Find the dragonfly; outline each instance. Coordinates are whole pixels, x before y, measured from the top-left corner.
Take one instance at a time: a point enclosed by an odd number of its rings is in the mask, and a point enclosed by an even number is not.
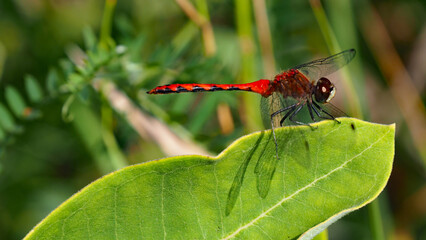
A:
[[[310,118],[313,122],[323,119],[334,120],[339,123],[335,117],[335,113],[343,113],[329,103],[336,94],[336,89],[334,85],[326,76],[331,74],[346,65],[354,58],[356,53],[355,49],[349,49],[331,56],[319,59],[291,68],[276,75],[273,80],[263,79],[254,82],[242,84],[200,84],[196,83],[182,84],[172,84],[159,86],[147,92],[149,94],[163,94],[193,92],[236,91],[246,91],[256,93],[262,96],[261,101],[262,117],[266,126],[270,125],[272,132],[275,145],[276,158],[259,159],[255,168],[255,173],[257,176],[257,186],[259,194],[264,199],[267,195],[279,156],[278,153],[278,144],[275,132],[275,127],[282,126],[286,120],[291,124],[302,125],[310,125],[306,123],[299,121],[296,117],[305,106],[308,110]],[[238,196],[242,185],[245,173],[251,157],[243,161],[235,176],[228,194],[228,198],[225,211],[225,215],[229,215],[236,202]],[[251,150],[255,151],[256,147]]]
[[[336,71],[350,62],[354,57],[356,53],[355,49],[349,49],[331,56],[319,59],[303,64],[299,65],[276,75],[273,80],[263,79],[254,82],[242,84],[200,84],[196,83],[178,84],[180,83],[159,86],[147,92],[149,94],[168,94],[173,93],[196,92],[233,91],[246,91],[259,94],[263,97],[261,107],[265,113],[261,116],[265,119],[265,115],[268,115],[273,135],[276,151],[276,157],[278,160],[278,144],[275,132],[278,122],[274,119],[279,118],[279,126],[283,126],[283,123],[288,119],[292,123],[298,125],[307,125],[307,123],[301,122],[294,117],[306,106],[309,112],[309,116],[313,122],[317,122],[317,119],[326,119],[338,121],[332,113],[325,107],[335,95],[336,89],[334,85],[326,76]],[[293,101],[285,101],[289,99]]]

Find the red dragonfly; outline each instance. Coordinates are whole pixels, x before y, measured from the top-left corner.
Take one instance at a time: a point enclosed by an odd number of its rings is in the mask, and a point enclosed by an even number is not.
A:
[[[262,96],[261,107],[262,108],[265,125],[271,125],[276,151],[276,158],[260,158],[255,168],[255,174],[257,175],[258,191],[261,197],[265,198],[269,190],[272,177],[275,171],[276,164],[278,159],[278,145],[275,134],[274,125],[281,125],[288,119],[289,123],[306,125],[294,118],[301,110],[305,106],[307,107],[311,120],[316,123],[317,119],[329,119],[337,121],[329,109],[333,110],[333,107],[329,108],[325,106],[335,96],[335,87],[326,76],[336,71],[350,62],[354,57],[356,52],[353,48],[340,53],[297,66],[281,73],[275,76],[273,80],[262,79],[251,83],[243,84],[173,84],[156,87],[146,93],[151,94],[163,94],[189,92],[220,91],[233,91],[237,90],[246,91],[257,93]],[[225,211],[226,215],[229,215],[238,197],[248,163],[251,158],[247,158],[243,162],[238,170],[228,194],[228,198]]]
[[[323,107],[327,103],[335,96],[335,87],[326,76],[336,71],[350,62],[354,57],[356,53],[355,49],[349,49],[329,57],[316,60],[295,67],[276,75],[273,80],[262,79],[254,82],[243,84],[199,84],[195,83],[189,84],[171,84],[157,87],[147,92],[149,94],[163,94],[189,92],[222,91],[247,91],[257,93],[263,97],[261,102],[268,102],[262,105],[263,109],[267,108],[269,113],[269,118],[275,143],[277,159],[278,159],[278,146],[274,129],[274,117],[280,117],[279,125],[282,126],[286,118],[292,123],[302,125],[307,125],[295,119],[295,117],[305,105],[307,107],[311,120],[317,122],[316,117],[320,119],[331,119],[337,121],[330,111]],[[288,99],[292,100],[290,104]]]

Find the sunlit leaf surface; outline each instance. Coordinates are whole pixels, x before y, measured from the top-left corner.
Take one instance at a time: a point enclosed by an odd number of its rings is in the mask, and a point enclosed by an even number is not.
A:
[[[394,152],[394,125],[381,125],[369,123],[354,119],[341,119],[341,124],[331,121],[325,121],[314,125],[317,129],[310,128],[306,126],[276,129],[280,148],[278,161],[260,161],[276,165],[274,174],[266,198],[259,197],[257,179],[262,179],[254,172],[257,163],[264,158],[275,158],[275,148],[270,136],[270,132],[256,133],[244,137],[238,140],[216,158],[211,158],[200,156],[185,156],[163,159],[129,167],[108,175],[91,184],[62,204],[28,234],[27,239],[202,239],[230,239],[234,237],[244,239],[273,239],[310,238],[343,215],[363,206],[378,196],[385,186],[391,171]],[[235,206],[229,207],[231,186],[241,188],[235,199]],[[229,215],[224,214],[228,207]],[[242,179],[242,183],[234,179]]]

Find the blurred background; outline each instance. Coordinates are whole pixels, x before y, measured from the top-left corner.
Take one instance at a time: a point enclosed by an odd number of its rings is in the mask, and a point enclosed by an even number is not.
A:
[[[394,168],[388,185],[376,202],[382,216],[383,234],[375,232],[371,216],[376,210],[366,207],[348,215],[329,228],[330,239],[426,239],[426,114],[425,110],[426,62],[426,2],[418,0],[367,1],[331,0],[317,1],[283,0],[224,1],[212,0],[108,1],[0,0],[0,239],[21,239],[40,221],[60,204],[82,188],[105,174],[126,166],[173,155],[196,153],[216,155],[236,139],[246,134],[262,129],[259,106],[260,97],[250,93],[230,92],[149,96],[145,92],[156,86],[172,83],[248,83],[262,78],[271,80],[275,74],[290,67],[351,48],[357,49],[357,56],[347,68],[330,77],[337,86],[337,96],[332,102],[350,116],[384,124],[397,123]]]

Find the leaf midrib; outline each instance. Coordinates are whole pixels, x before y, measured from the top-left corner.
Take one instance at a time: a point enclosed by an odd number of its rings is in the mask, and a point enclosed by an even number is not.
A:
[[[299,189],[292,194],[287,197],[285,197],[278,202],[278,203],[274,205],[270,208],[263,212],[257,217],[251,221],[244,225],[240,227],[235,231],[222,239],[225,240],[229,239],[234,237],[242,231],[248,228],[253,225],[259,220],[266,216],[275,209],[288,200],[292,199],[295,196],[301,192],[311,187],[317,183],[318,182],[326,178],[335,172],[341,169],[342,169],[349,163],[360,156],[365,152],[370,149],[376,144],[382,140],[391,130],[390,129],[386,132],[379,138],[373,143],[362,151],[353,157],[344,162],[338,167],[334,169],[320,177],[312,181],[312,182],[305,186]]]

